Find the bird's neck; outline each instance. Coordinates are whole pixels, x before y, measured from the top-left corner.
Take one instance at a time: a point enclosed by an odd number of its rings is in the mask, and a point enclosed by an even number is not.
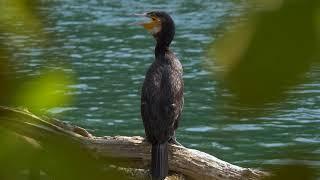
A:
[[[169,50],[169,45],[165,44],[167,43],[162,43],[161,41],[157,41],[157,43],[155,49],[155,55],[157,60],[158,58],[163,59],[160,57],[164,57],[164,56]]]

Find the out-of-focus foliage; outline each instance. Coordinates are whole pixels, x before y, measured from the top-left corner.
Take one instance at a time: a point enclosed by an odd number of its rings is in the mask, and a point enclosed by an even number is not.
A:
[[[313,170],[307,166],[303,165],[286,165],[273,171],[273,175],[262,180],[311,180],[316,179],[316,176]]]
[[[1,14],[0,19],[0,80],[1,87],[0,94],[0,101],[1,105],[11,104],[15,101],[20,103],[19,106],[24,106],[33,105],[32,108],[38,108],[43,107],[49,103],[44,101],[43,97],[40,96],[39,91],[34,91],[27,94],[27,92],[16,94],[19,91],[23,91],[32,87],[28,86],[29,79],[25,78],[22,82],[26,83],[24,84],[16,81],[14,68],[18,63],[19,60],[12,58],[16,52],[8,49],[14,49],[18,51],[19,47],[30,48],[34,48],[30,41],[25,41],[20,43],[20,44],[12,40],[12,36],[21,36],[32,37],[28,39],[32,39],[36,41],[42,40],[40,41],[44,42],[46,40],[42,32],[42,18],[37,12],[39,1],[17,0],[0,0],[0,10]],[[22,97],[23,95],[30,95],[34,97],[36,96],[43,101],[41,101],[42,105],[38,104],[36,107],[35,104],[31,104],[32,100],[25,102],[26,99],[18,99],[17,100],[16,96]],[[47,82],[44,86],[48,86],[51,82]],[[56,99],[52,95],[51,99]],[[49,92],[51,92],[55,89],[53,89]],[[39,109],[33,109],[36,110],[41,110]],[[27,98],[25,96],[22,98]]]
[[[209,49],[209,57],[215,60],[215,65],[214,70],[217,69],[216,74],[221,78],[220,81],[223,85],[223,89],[227,88],[234,97],[225,99],[222,97],[220,102],[221,106],[230,105],[240,110],[244,107],[252,107],[264,111],[262,107],[270,102],[280,101],[284,98],[287,91],[306,80],[306,73],[309,72],[311,66],[320,63],[320,1],[316,0],[253,0],[248,1],[249,7],[249,12],[239,18],[242,22],[237,21],[237,24],[228,24],[228,32],[219,38]],[[266,179],[284,180],[289,179],[315,179],[314,169],[310,168],[305,164],[295,165],[288,163],[288,165],[276,166],[272,169],[273,176]],[[303,154],[307,154],[311,152],[298,153],[292,149],[288,150],[287,158],[301,162],[304,158]]]
[[[63,72],[56,72],[52,73],[48,72],[43,72],[41,77],[30,81],[22,85],[19,89],[15,97],[15,104],[22,104],[32,110],[35,111],[43,109],[47,109],[58,106],[61,104],[66,104],[70,97],[65,95],[66,93],[66,88],[68,84],[72,84],[68,80]]]
[[[8,67],[7,54],[1,46],[1,40],[0,42],[0,84],[2,85],[0,89],[0,102],[8,102],[8,96],[10,92],[11,82],[9,81],[8,72],[11,72],[7,70],[10,68]]]
[[[62,180],[77,179],[82,180],[92,179],[96,180],[109,179],[126,179],[119,172],[109,168],[105,163],[105,160],[98,160],[94,157],[82,147],[79,141],[72,140],[70,136],[66,136],[62,133],[54,132],[50,134],[50,130],[43,133],[44,130],[35,125],[22,122],[21,119],[16,120],[13,118],[2,118],[0,122],[0,138],[1,142],[0,147],[0,157],[1,161],[0,170],[0,178],[5,180],[20,179],[26,179],[26,177],[33,180],[36,179],[57,179]],[[20,134],[27,135],[33,137],[38,141],[31,139],[25,136],[21,136]],[[1,117],[7,117],[3,113]]]
[[[34,125],[24,122],[26,120],[17,118],[9,120],[6,114],[0,114],[0,180],[30,179],[34,180],[39,179],[55,179],[64,180],[75,179],[79,180],[90,179],[98,180],[103,179],[123,179],[125,178],[113,169],[109,170],[109,165],[106,161],[111,163],[111,160],[100,161],[93,157],[75,141],[72,141],[61,134],[53,134],[49,136],[43,136],[41,129]],[[44,47],[47,46],[50,39],[44,36],[42,30],[45,17],[40,15],[37,5],[41,1],[33,0],[0,0],[0,85],[0,105],[12,105],[21,106],[36,112],[45,109],[63,104],[68,103],[70,99],[65,93],[68,85],[71,84],[72,77],[67,77],[66,74],[55,70],[49,70],[45,67],[42,68],[42,72],[40,76],[29,78],[20,78],[18,81],[14,70],[19,60],[14,59],[14,53],[11,49],[18,50],[21,48],[28,49],[35,48],[34,44]],[[14,36],[24,36],[28,37],[28,41],[23,42],[18,45],[12,40]],[[39,142],[26,136],[27,135],[40,138]],[[37,43],[31,43],[35,40]],[[43,61],[48,62],[45,58]]]
[[[257,7],[242,18],[248,20],[244,23],[235,24],[232,29],[215,43],[210,51],[210,55],[217,56],[217,64],[225,69],[221,75],[226,86],[237,96],[237,100],[243,104],[259,105],[281,98],[286,90],[302,81],[305,74],[313,63],[319,62],[319,28],[320,24],[319,17],[319,1],[315,0],[257,0],[251,2],[250,6]]]
[[[0,32],[5,34],[8,35],[8,33],[13,33],[17,35],[26,35],[26,33],[34,35],[41,37],[42,31],[42,26],[40,17],[37,10],[38,5],[39,1],[21,0],[0,0],[0,10],[1,14],[0,19],[1,24],[0,25]]]

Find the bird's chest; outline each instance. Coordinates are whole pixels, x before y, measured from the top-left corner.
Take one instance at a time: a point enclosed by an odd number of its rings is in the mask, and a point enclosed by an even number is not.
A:
[[[146,90],[156,92],[163,91],[163,87],[165,83],[169,83],[169,82],[171,79],[172,74],[174,74],[174,70],[172,66],[169,64],[161,64],[156,63],[152,64],[147,72],[145,79],[144,86],[144,87]]]
[[[161,87],[161,81],[163,77],[164,77],[167,72],[164,71],[165,67],[155,66],[151,66],[148,71],[145,78],[144,86],[146,86],[146,88],[151,89],[153,90],[158,89]]]

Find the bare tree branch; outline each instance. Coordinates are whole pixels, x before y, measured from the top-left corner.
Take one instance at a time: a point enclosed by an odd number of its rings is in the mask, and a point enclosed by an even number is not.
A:
[[[150,164],[150,156],[151,146],[141,137],[135,136],[131,137],[121,136],[109,137],[111,136],[100,137],[96,137],[92,135],[83,128],[60,121],[56,119],[46,118],[40,118],[27,111],[5,107],[0,107],[0,126],[40,142],[45,141],[47,137],[60,136],[70,139],[75,142],[81,144],[82,147],[86,149],[95,157],[102,160],[106,159],[109,163],[112,158],[112,163],[117,167],[122,167],[133,176],[143,179],[147,178],[148,171]],[[184,179],[183,176],[189,179],[204,180],[210,180],[215,179],[219,180],[228,179],[236,180],[245,179],[260,179],[265,176],[268,176],[268,173],[248,168],[244,168],[228,163],[206,153],[196,150],[174,145],[170,145],[169,162],[170,171],[179,174],[166,179]],[[129,169],[141,169],[139,170],[128,170]]]

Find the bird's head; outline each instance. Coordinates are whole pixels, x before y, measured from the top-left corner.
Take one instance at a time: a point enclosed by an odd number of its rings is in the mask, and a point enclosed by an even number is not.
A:
[[[150,18],[150,22],[138,23],[142,26],[152,34],[157,41],[158,44],[168,47],[173,39],[175,32],[175,27],[174,23],[172,19],[166,12],[158,11],[151,11],[140,15]]]

